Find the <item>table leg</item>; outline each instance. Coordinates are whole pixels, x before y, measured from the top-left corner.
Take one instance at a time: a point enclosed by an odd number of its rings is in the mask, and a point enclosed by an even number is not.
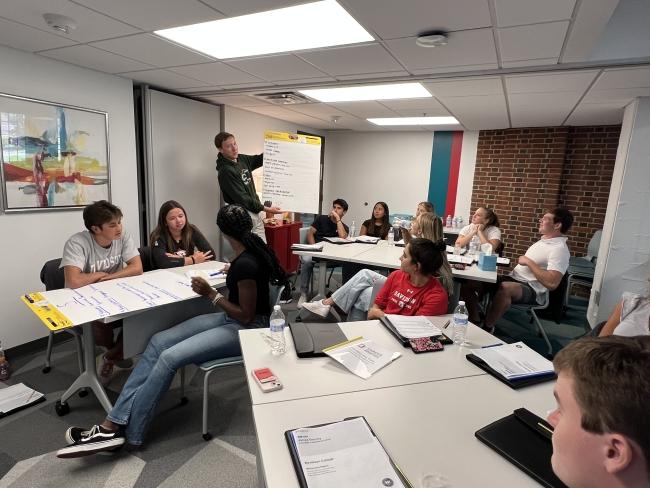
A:
[[[92,323],[89,322],[82,325],[83,334],[84,370],[77,378],[61,397],[61,403],[65,403],[75,392],[82,388],[90,388],[93,392],[107,413],[111,410],[112,405],[106,394],[105,390],[101,384],[97,375],[95,359],[95,344]]]
[[[317,300],[326,298],[326,293],[327,271],[327,261],[323,260],[318,262],[318,286],[317,295],[312,300]]]

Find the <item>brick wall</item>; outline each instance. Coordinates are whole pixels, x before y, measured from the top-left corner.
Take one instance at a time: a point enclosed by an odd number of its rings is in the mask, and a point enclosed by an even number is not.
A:
[[[620,130],[620,126],[605,126],[601,127],[575,127],[529,128],[481,131],[479,135],[472,199],[472,212],[477,206],[485,205],[494,208],[499,217],[505,245],[505,255],[515,257],[524,254],[527,248],[538,239],[538,219],[544,211],[562,205],[570,209],[576,218],[569,241],[572,254],[578,255],[585,254],[588,241],[596,228],[602,228],[607,202]]]

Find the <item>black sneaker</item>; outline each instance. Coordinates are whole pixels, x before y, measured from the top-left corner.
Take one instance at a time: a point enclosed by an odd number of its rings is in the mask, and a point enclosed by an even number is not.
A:
[[[66,440],[72,440],[73,444],[56,452],[58,458],[73,458],[91,455],[96,453],[115,450],[121,447],[125,442],[125,438],[123,430],[111,431],[95,424],[90,430],[84,431],[83,429],[72,427],[66,433]]]

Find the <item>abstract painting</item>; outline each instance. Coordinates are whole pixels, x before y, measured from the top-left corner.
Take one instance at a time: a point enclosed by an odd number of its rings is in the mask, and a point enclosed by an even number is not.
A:
[[[98,200],[110,200],[108,141],[108,121],[106,113],[93,110],[46,102],[17,96],[0,94],[0,160],[2,164],[3,201],[5,211],[22,211],[82,207]]]

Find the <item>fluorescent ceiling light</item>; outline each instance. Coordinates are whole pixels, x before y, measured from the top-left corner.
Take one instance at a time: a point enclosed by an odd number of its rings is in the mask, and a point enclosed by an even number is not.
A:
[[[449,125],[460,124],[456,118],[449,116],[445,117],[441,116],[424,116],[422,117],[407,117],[385,118],[368,118],[367,120],[375,125],[386,126],[395,126],[418,125]]]
[[[350,15],[335,0],[325,0],[301,5],[191,25],[155,31],[155,34],[192,49],[219,59],[234,58],[317,48],[373,41],[373,37]]]
[[[401,83],[397,84],[374,85],[336,88],[298,90],[303,94],[322,102],[339,102],[381,100],[403,99],[433,97],[420,83]]]

